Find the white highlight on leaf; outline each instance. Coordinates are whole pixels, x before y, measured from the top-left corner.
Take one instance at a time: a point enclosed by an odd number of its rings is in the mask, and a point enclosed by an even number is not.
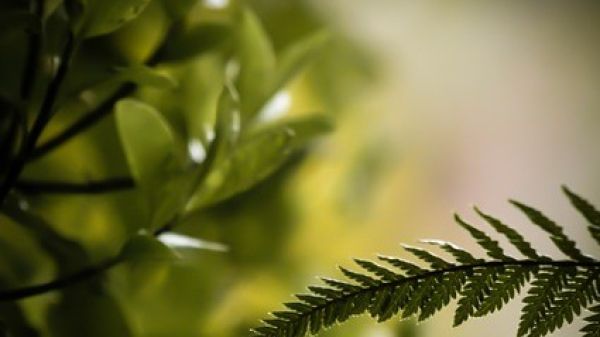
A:
[[[265,122],[274,120],[279,118],[286,114],[289,110],[292,103],[292,99],[290,93],[282,90],[277,93],[267,102],[259,113],[259,120]]]
[[[205,7],[212,9],[222,9],[228,6],[229,4],[229,0],[204,0],[203,2]]]
[[[200,249],[216,251],[220,252],[224,252],[228,251],[228,247],[220,243],[207,241],[176,233],[164,233],[157,237],[162,243],[172,248],[179,248]]]
[[[215,132],[213,128],[209,125],[204,125],[204,127],[206,139],[209,143],[213,141],[215,138]]]
[[[203,145],[200,140],[193,138],[188,143],[188,152],[191,159],[193,161],[198,164],[202,163],[205,160],[206,156],[206,151]]]
[[[24,199],[19,199],[18,204],[19,208],[24,211],[28,210],[30,207],[28,202]]]
[[[241,131],[241,120],[240,113],[238,110],[234,110],[232,114],[232,131],[237,134],[238,133]]]

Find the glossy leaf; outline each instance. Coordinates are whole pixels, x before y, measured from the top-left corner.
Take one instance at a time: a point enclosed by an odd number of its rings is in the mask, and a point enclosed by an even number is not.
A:
[[[170,128],[156,109],[146,103],[132,99],[125,99],[116,104],[116,118],[119,133],[127,159],[128,164],[135,180],[144,188],[149,189],[155,184],[177,168],[177,159],[175,155],[175,140]]]

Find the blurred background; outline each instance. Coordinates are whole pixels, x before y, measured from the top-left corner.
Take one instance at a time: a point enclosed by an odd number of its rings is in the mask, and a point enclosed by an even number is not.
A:
[[[295,293],[316,282],[315,275],[341,277],[336,265],[351,265],[351,257],[371,258],[378,253],[404,256],[398,243],[416,244],[419,239],[435,238],[451,241],[478,252],[472,241],[451,221],[453,211],[478,224],[471,207],[475,203],[530,237],[541,252],[561,256],[547,239],[505,201],[510,197],[540,208],[562,225],[591,254],[598,255],[583,223],[559,191],[563,183],[595,203],[600,203],[600,118],[600,5],[591,2],[332,0],[247,1],[264,25],[277,51],[308,33],[324,28],[332,32],[332,40],[305,72],[287,88],[290,96],[289,114],[322,111],[335,117],[336,130],[313,145],[267,181],[240,196],[200,213],[178,229],[183,233],[228,246],[228,252],[190,252],[181,264],[143,269],[136,284],[120,266],[109,274],[109,287],[135,336],[244,336],[268,312],[277,309]],[[120,209],[132,199],[128,192],[112,196],[75,197],[65,206],[63,195],[36,199],[33,204],[51,214],[65,234],[83,243],[98,258],[115,251],[131,228],[135,212]],[[472,319],[453,329],[451,308],[421,324],[393,319],[382,325],[364,317],[324,332],[320,336],[377,337],[516,335],[520,304],[516,302],[488,318]],[[123,165],[97,165],[114,157],[115,141],[93,141],[114,123],[109,121],[26,172],[32,176],[45,175],[86,178],[124,170]],[[26,300],[22,303],[33,326],[44,329],[46,312],[53,299],[52,294]],[[160,8],[150,5],[142,15],[146,26],[125,29],[152,40],[161,20]],[[127,42],[134,36],[124,32],[109,43],[123,53],[135,53]],[[228,0],[205,0],[201,5],[214,12],[227,10]],[[579,327],[575,323],[552,336],[574,336]],[[51,271],[41,271],[33,279],[44,279]],[[90,151],[84,161],[80,153]]]

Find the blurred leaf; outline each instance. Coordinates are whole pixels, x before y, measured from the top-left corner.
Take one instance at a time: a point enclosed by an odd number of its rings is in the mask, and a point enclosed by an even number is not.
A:
[[[4,303],[0,303],[0,337],[36,337],[40,335],[31,325],[27,320],[27,318],[24,314],[19,304],[12,302],[6,302]]]
[[[125,82],[132,82],[141,85],[146,85],[161,89],[169,89],[177,87],[178,84],[176,79],[169,75],[147,66],[139,64],[126,67],[120,67],[116,68],[117,74],[112,81]]]
[[[269,86],[274,75],[276,64],[275,54],[270,41],[257,17],[248,9],[242,11],[237,33],[238,37],[237,45],[239,58],[239,74],[237,86],[240,92],[242,108],[242,121],[244,122],[253,118],[257,113],[260,106],[266,99]]]
[[[174,137],[168,125],[153,107],[143,102],[132,99],[123,99],[116,104],[116,117],[119,134],[122,141],[128,164],[135,179],[143,188],[150,189],[156,184],[160,182],[174,170],[175,152],[174,154],[175,142]]]
[[[150,0],[71,0],[68,8],[80,8],[83,10],[71,11],[71,15],[77,15],[74,17],[70,17],[77,31],[81,29],[80,33],[82,37],[87,38],[110,33],[116,30],[128,22],[136,18],[143,10]]]
[[[4,214],[27,229],[40,245],[56,263],[59,273],[63,275],[77,271],[89,263],[88,255],[82,246],[77,242],[65,237],[43,219],[32,212],[27,210],[23,205],[24,201],[20,201],[15,197],[8,197],[3,210]]]
[[[292,151],[316,136],[325,132],[331,128],[330,123],[323,117],[314,116],[309,118],[293,120],[272,125],[255,132],[251,135],[243,137],[230,154],[217,161],[201,187],[196,193],[186,208],[190,210],[218,202],[249,189],[276,171],[289,157]]]
[[[104,337],[108,336],[115,337],[125,337],[132,336],[132,332],[120,306],[111,295],[99,287],[93,287],[89,284],[81,284],[63,291],[60,300],[49,307],[48,312],[48,325],[50,336],[55,337]]]
[[[280,55],[277,66],[276,73],[271,89],[270,96],[283,87],[298,74],[315,55],[329,40],[329,33],[322,31],[313,34],[293,44],[289,47]]]
[[[200,140],[206,148],[215,137],[214,126],[216,118],[218,101],[223,89],[224,73],[224,67],[221,58],[213,55],[206,55],[195,60],[190,67],[190,75],[185,79],[184,96],[184,115],[189,141],[196,140]]]
[[[175,20],[177,20],[189,13],[189,11],[200,2],[197,0],[162,0],[162,3],[171,17]]]
[[[127,268],[129,280],[132,286],[134,291],[141,291],[154,289],[159,284],[163,281],[168,271],[168,268],[178,257],[174,251],[156,238],[148,234],[137,234],[128,240],[120,253],[125,262]]]
[[[151,235],[147,234],[138,234],[130,238],[124,246],[121,252],[121,257],[126,261],[136,263],[151,263],[165,261],[171,261],[177,258],[175,254],[169,247],[159,240]]]
[[[170,38],[161,55],[161,59],[167,62],[172,61],[179,61],[194,57],[220,46],[231,36],[231,29],[228,25],[215,23],[205,23],[184,30]]]
[[[275,130],[288,130],[293,136],[290,141],[290,147],[299,147],[303,146],[312,139],[319,136],[332,131],[334,126],[331,118],[322,114],[315,114],[306,116],[286,119],[278,121],[273,123],[262,125],[244,135],[243,139],[264,132],[269,132]]]

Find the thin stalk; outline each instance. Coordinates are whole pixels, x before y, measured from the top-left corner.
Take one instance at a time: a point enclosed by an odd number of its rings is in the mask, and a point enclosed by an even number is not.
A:
[[[30,131],[27,136],[27,140],[23,145],[16,158],[10,166],[3,182],[0,188],[0,207],[4,202],[6,197],[15,184],[26,163],[26,159],[35,147],[36,143],[42,132],[52,117],[55,103],[67,73],[75,47],[75,40],[73,34],[69,33],[60,59],[60,63],[56,74],[48,86],[39,112],[35,121]]]
[[[103,180],[83,182],[46,181],[40,180],[18,180],[15,186],[16,189],[26,194],[98,194],[126,190],[135,187],[134,180],[130,177],[118,177]]]
[[[134,93],[137,88],[136,83],[125,83],[118,88],[115,92],[102,103],[76,121],[71,125],[55,136],[35,148],[29,155],[27,159],[29,161],[35,160],[47,154],[94,125],[110,114],[115,103],[124,98]],[[159,61],[162,50],[164,46],[160,46],[147,63],[149,66],[156,65]]]
[[[43,31],[44,0],[35,0],[31,2],[33,6],[32,10],[37,20],[38,27],[29,32],[28,47],[25,66],[23,70],[20,92],[20,96],[24,101],[28,101],[31,97],[35,81],[37,77],[37,71],[41,56],[41,52],[43,47]]]

